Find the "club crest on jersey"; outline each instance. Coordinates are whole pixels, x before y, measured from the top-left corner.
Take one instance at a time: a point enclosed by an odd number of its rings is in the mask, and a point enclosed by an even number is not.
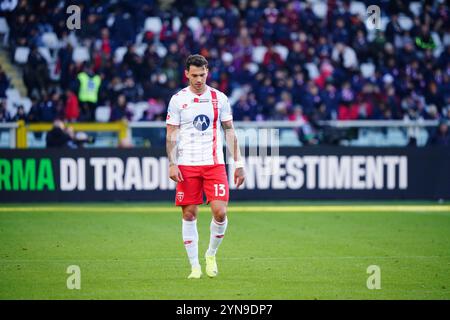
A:
[[[177,195],[177,199],[180,203],[184,198],[184,192],[178,192]]]
[[[198,115],[194,118],[193,125],[196,129],[200,131],[204,131],[209,127],[210,123],[210,120],[207,115],[201,114],[199,115]]]

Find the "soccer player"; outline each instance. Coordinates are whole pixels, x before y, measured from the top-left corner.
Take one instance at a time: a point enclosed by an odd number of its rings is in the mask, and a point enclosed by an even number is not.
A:
[[[244,182],[245,176],[243,165],[233,125],[231,107],[226,95],[206,84],[208,73],[208,62],[202,55],[192,55],[187,58],[185,68],[185,73],[190,85],[172,96],[169,103],[166,122],[167,126],[166,146],[169,162],[169,175],[171,179],[177,182],[175,204],[182,207],[182,235],[185,247],[191,266],[191,272],[188,279],[197,279],[201,277],[202,272],[198,256],[198,240],[197,223],[198,205],[203,204],[203,192],[205,193],[213,215],[210,227],[210,238],[209,247],[205,254],[206,266],[206,274],[210,277],[215,277],[218,272],[216,260],[216,252],[224,237],[228,222],[226,213],[229,197],[229,189],[223,153],[223,137],[220,126],[224,129],[227,146],[235,162],[234,182],[237,188]]]

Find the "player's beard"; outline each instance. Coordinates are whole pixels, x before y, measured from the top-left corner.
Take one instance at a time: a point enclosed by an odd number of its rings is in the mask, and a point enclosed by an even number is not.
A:
[[[204,83],[191,83],[191,87],[192,86],[194,92],[198,93],[202,93],[206,90],[205,89],[206,84]]]

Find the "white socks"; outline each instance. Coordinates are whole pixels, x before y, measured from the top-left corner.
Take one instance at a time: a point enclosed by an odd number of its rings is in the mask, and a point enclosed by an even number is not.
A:
[[[192,267],[200,267],[198,256],[198,239],[197,224],[197,220],[187,221],[183,219],[182,226],[182,234],[184,245],[186,249],[189,260]]]
[[[187,221],[183,219],[182,222],[182,235],[184,244],[190,263],[192,267],[196,267],[200,266],[198,256],[198,242],[199,238],[197,228],[197,220]],[[210,225],[210,240],[209,247],[206,253],[209,256],[215,256],[218,248],[222,241],[227,227],[228,221],[226,216],[224,222],[218,222],[213,218]]]
[[[210,231],[211,231],[209,247],[206,254],[209,256],[215,256],[218,248],[222,241],[227,227],[228,221],[226,216],[224,222],[218,222],[213,218],[210,225]]]

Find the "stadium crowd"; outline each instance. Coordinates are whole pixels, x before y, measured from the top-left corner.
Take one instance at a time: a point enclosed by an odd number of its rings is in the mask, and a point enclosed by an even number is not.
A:
[[[134,118],[133,104],[144,101],[148,106],[138,120],[163,120],[170,96],[186,84],[183,71],[185,58],[191,53],[200,53],[209,60],[209,84],[230,96],[237,92],[233,105],[234,119],[246,121],[285,120],[299,120],[314,127],[318,120],[388,119],[450,119],[450,62],[449,11],[443,0],[424,1],[416,12],[405,1],[361,1],[365,6],[377,4],[387,24],[381,30],[369,31],[362,15],[351,11],[351,1],[323,0],[324,15],[315,6],[318,1],[210,0],[195,0],[194,4],[184,1],[154,1],[150,0],[110,1],[101,0],[55,1],[18,0],[14,8],[2,9],[10,29],[8,45],[12,58],[17,47],[27,47],[31,50],[23,67],[24,79],[32,105],[28,112],[18,105],[16,114],[8,114],[3,101],[0,107],[0,121],[52,121],[58,118],[70,121],[96,121],[96,106],[110,106],[110,121]],[[66,8],[70,3],[81,7],[81,28],[72,32],[68,29]],[[51,48],[56,62],[52,66],[38,48],[48,45],[44,33],[56,33],[58,46]],[[9,84],[6,75],[0,69],[0,97],[4,97]],[[80,47],[88,48],[89,58],[77,62],[75,51]],[[160,17],[161,25],[159,32],[147,24],[147,17]]]

